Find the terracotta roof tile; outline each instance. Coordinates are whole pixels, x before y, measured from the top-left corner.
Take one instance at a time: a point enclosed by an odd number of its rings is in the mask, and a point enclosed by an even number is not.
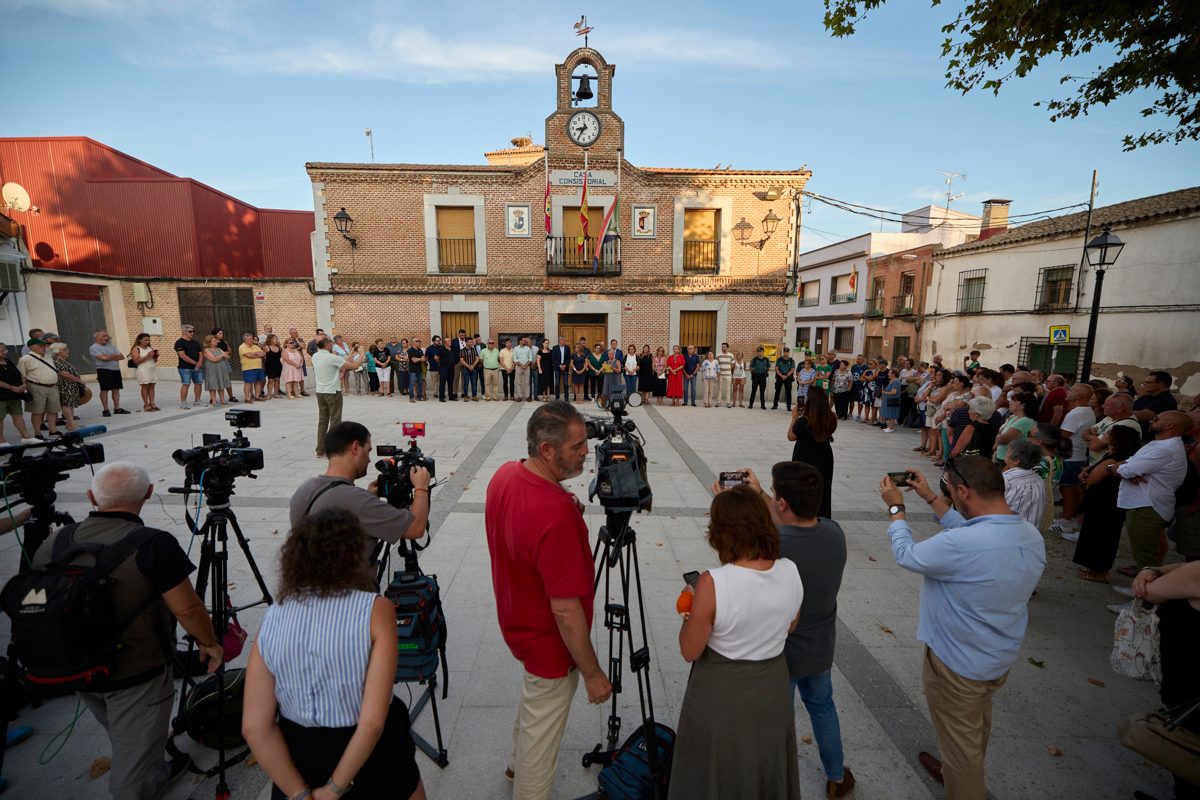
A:
[[[1155,218],[1200,211],[1200,187],[1193,187],[1096,208],[1093,213],[1092,230],[1097,233],[1105,226],[1119,226]],[[1084,232],[1087,220],[1087,211],[1082,211],[1025,224],[984,240],[967,243],[943,250],[942,257],[949,257],[1073,234]]]

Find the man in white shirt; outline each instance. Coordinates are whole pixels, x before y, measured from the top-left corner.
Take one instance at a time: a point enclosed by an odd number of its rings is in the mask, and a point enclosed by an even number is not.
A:
[[[1114,471],[1123,479],[1119,488],[1117,506],[1126,510],[1126,528],[1136,566],[1139,570],[1148,566],[1161,566],[1165,550],[1165,529],[1174,515],[1175,493],[1186,476],[1187,459],[1182,437],[1193,429],[1195,423],[1187,414],[1177,411],[1163,411],[1150,420],[1150,430],[1154,437],[1127,461],[1111,464],[1106,469]]]
[[[365,356],[361,351],[349,356],[336,355],[333,351],[335,346],[332,340],[324,339],[312,358],[316,384],[315,390],[319,414],[317,426],[316,457],[325,458],[325,439],[328,428],[341,422],[342,406],[342,378],[350,371],[360,366]]]
[[[1083,494],[1079,476],[1080,472],[1087,462],[1088,450],[1083,434],[1097,422],[1090,405],[1094,392],[1091,386],[1085,383],[1077,383],[1069,390],[1067,398],[1067,411],[1060,426],[1063,438],[1070,438],[1072,443],[1072,454],[1065,460],[1060,485],[1063,502],[1062,518],[1051,525],[1051,530],[1058,532],[1068,541],[1078,541],[1078,525],[1076,519]]]
[[[273,333],[273,327],[270,325],[264,325],[262,333],[257,336],[260,345],[265,345],[267,340]]]
[[[535,357],[535,352],[531,345],[528,337],[523,337],[518,345],[514,350],[514,361],[516,369],[515,386],[515,396],[517,401],[531,401],[534,393],[531,389],[531,365]]]

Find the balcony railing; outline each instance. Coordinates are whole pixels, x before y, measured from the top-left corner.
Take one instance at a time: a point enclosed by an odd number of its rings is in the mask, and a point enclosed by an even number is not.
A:
[[[593,237],[585,237],[582,251],[578,246],[578,237],[548,237],[546,253],[547,275],[560,276],[613,276],[621,274],[620,248],[620,238],[615,238],[602,244],[599,262],[593,265],[597,240]]]
[[[439,272],[450,273],[474,273],[476,268],[475,238],[437,238]]]
[[[855,302],[857,297],[856,292],[847,292],[849,293],[836,294],[832,295],[830,302],[833,304],[842,304]]]
[[[915,296],[911,294],[892,297],[892,314],[895,316],[905,316],[912,315],[914,310],[914,300]]]
[[[798,307],[810,307],[819,305],[819,296],[803,296],[798,299]]]
[[[883,305],[884,305],[884,301],[882,297],[876,297],[867,301],[866,306],[866,316],[873,318],[882,317],[884,312]]]
[[[685,271],[696,272],[717,272],[719,268],[719,240],[684,240],[683,245],[683,267]]]

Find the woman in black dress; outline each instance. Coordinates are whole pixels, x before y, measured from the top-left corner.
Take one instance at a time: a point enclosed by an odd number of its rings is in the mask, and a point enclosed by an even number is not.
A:
[[[787,436],[788,441],[794,442],[792,460],[807,463],[815,467],[824,479],[824,490],[818,516],[831,519],[831,502],[834,459],[832,450],[833,434],[837,426],[837,418],[831,408],[824,388],[814,385],[809,388],[808,400],[802,407],[798,404],[793,407],[790,425]]]
[[[638,358],[638,391],[645,397],[649,397],[656,383],[656,377],[653,366],[653,357],[651,353],[649,345],[644,345]]]
[[[544,401],[549,401],[550,394],[553,389],[554,371],[553,356],[548,339],[543,339],[541,350],[537,355],[539,379],[538,386],[539,393]]]
[[[268,335],[264,344],[264,370],[267,381],[266,392],[266,399],[280,398],[285,397],[280,390],[280,380],[282,373],[282,348],[276,335]]]
[[[1081,579],[1101,583],[1110,583],[1110,571],[1117,555],[1126,514],[1124,509],[1117,507],[1118,493],[1122,478],[1108,469],[1109,465],[1124,461],[1133,456],[1140,447],[1140,432],[1121,425],[1113,425],[1101,439],[1108,450],[1100,462],[1083,470],[1080,477],[1086,487],[1081,506],[1082,521],[1073,559],[1080,567],[1078,574]]]

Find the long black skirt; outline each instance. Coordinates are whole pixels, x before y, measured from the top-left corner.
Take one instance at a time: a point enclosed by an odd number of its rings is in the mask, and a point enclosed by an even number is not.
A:
[[[399,698],[393,697],[382,734],[374,750],[355,778],[353,789],[342,797],[346,800],[366,800],[385,797],[403,800],[411,796],[420,782],[420,774],[415,758],[415,745],[411,735],[408,710]],[[315,788],[327,784],[355,731],[355,727],[331,728],[314,728],[302,726],[280,716],[279,724],[293,761],[308,785]],[[272,793],[272,800],[287,800],[287,796],[276,785]]]
[[[1106,573],[1111,570],[1118,553],[1126,511],[1117,507],[1117,496],[1121,479],[1114,475],[1086,489],[1081,505],[1082,521],[1073,558],[1074,563],[1094,572]]]

